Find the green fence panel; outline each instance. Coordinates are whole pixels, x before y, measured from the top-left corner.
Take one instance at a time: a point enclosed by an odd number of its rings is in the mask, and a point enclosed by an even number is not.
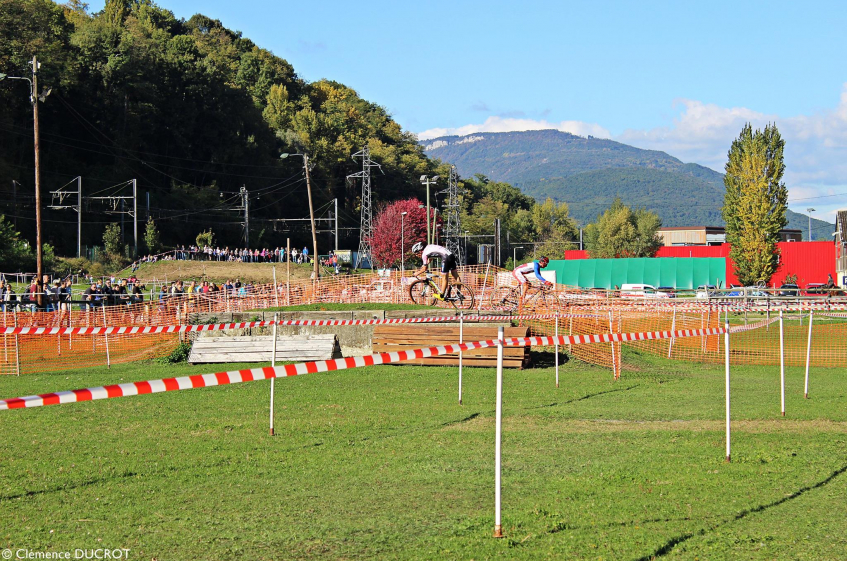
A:
[[[609,289],[627,284],[649,284],[655,286],[670,286],[679,289],[692,289],[705,284],[726,284],[726,258],[628,258],[626,259],[605,259],[559,260],[551,261],[547,269],[556,271],[557,281],[562,284],[587,288],[599,287]]]
[[[677,261],[674,259],[660,259],[660,275],[659,282],[655,286],[660,287],[674,286],[677,280]]]

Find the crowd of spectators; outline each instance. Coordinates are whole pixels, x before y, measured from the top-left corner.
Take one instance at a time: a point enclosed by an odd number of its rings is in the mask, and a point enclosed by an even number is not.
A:
[[[310,262],[310,252],[306,246],[301,250],[291,249],[290,253],[284,248],[277,247],[273,249],[224,248],[207,246],[201,247],[191,245],[187,246],[180,246],[173,250],[162,254],[143,256],[132,265],[136,268],[139,263],[151,263],[163,260],[169,261],[174,260],[189,260],[235,262],[252,263],[280,263],[289,261],[300,264]]]

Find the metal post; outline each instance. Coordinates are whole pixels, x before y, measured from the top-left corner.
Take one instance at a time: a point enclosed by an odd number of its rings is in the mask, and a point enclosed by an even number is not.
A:
[[[504,327],[498,327],[496,390],[495,455],[495,522],[494,537],[499,538],[503,537],[501,521],[501,448],[502,426],[502,389],[503,367],[503,353]]]
[[[779,314],[780,336],[780,370],[781,374],[780,378],[781,394],[781,412],[782,416],[785,416],[785,375],[784,352],[784,323],[783,312],[781,309]]]
[[[555,330],[555,369],[556,387],[559,388],[559,344],[558,340],[559,332],[559,313],[557,310],[555,319],[556,323]]]
[[[274,376],[271,380],[270,390],[269,431],[270,436],[274,436],[274,412],[275,378]],[[274,321],[272,331],[273,335],[271,367],[276,367],[277,339],[278,317],[278,313],[274,313]]]
[[[336,197],[334,201],[334,208],[335,206],[334,213],[335,220],[334,245],[334,250],[337,254],[338,248],[338,198]]]
[[[807,400],[809,391],[809,381],[810,359],[810,354],[812,339],[813,311],[810,310],[809,321],[809,327],[807,345],[806,365],[805,376],[804,396]]]
[[[106,363],[108,368],[110,368],[110,356],[109,341],[108,334],[104,333],[106,353]],[[101,307],[103,319],[103,326],[105,327],[107,326],[106,313],[105,301]]]
[[[725,335],[724,339],[725,347],[725,397],[726,419],[726,461],[731,462],[730,439],[730,338],[729,321],[727,320],[725,324]]]
[[[458,357],[459,357],[458,385],[459,386],[458,393],[458,401],[461,406],[463,404],[462,397],[462,386],[463,364],[463,352],[460,348]],[[463,313],[461,310],[459,313],[460,333],[459,335],[460,339],[459,343],[462,344],[463,342]]]

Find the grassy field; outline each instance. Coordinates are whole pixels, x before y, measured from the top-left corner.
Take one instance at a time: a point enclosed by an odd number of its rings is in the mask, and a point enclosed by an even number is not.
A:
[[[561,368],[561,388],[555,389],[551,354],[538,353],[536,369],[506,372],[504,387],[503,493],[504,540],[493,539],[494,371],[489,369],[465,369],[464,407],[456,403],[456,368],[389,366],[311,375],[277,381],[276,437],[268,437],[268,381],[2,413],[3,451],[0,460],[0,548],[63,551],[79,548],[131,548],[130,559],[491,559],[844,559],[847,554],[843,517],[847,504],[847,380],[840,369],[813,371],[811,399],[802,400],[803,372],[798,368],[788,369],[787,418],[779,417],[779,370],[773,367],[739,367],[733,370],[733,463],[724,463],[722,367],[676,363],[632,353],[625,358],[639,369],[614,382],[609,371],[572,361]],[[145,363],[81,371],[0,379],[0,392],[6,397],[126,381],[209,372],[210,368]]]
[[[199,281],[206,280],[220,283],[238,278],[243,282],[250,282],[261,284],[273,282],[273,268],[276,267],[277,282],[285,282],[286,278],[287,263],[246,263],[230,262],[177,260],[178,261],[159,261],[155,263],[141,263],[135,275],[143,281],[160,280],[180,280],[187,281],[194,280]],[[309,279],[313,270],[312,265],[304,264],[290,264],[291,280]],[[121,272],[121,276],[126,277],[130,275],[129,269]]]

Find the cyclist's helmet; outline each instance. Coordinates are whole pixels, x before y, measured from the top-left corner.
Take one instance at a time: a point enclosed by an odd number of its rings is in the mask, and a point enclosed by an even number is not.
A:
[[[545,256],[543,256],[538,259],[539,263],[542,267],[546,267],[547,266],[549,262],[549,258]]]
[[[424,248],[424,244],[422,242],[418,242],[413,245],[411,249],[413,253],[417,253],[421,252]]]

